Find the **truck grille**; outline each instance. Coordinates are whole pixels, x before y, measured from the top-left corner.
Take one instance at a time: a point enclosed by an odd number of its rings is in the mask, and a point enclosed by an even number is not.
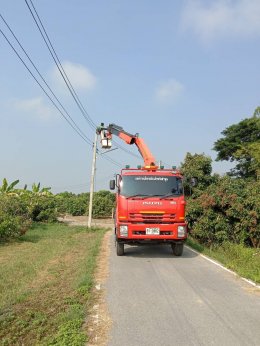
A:
[[[150,214],[140,213],[130,213],[129,216],[129,220],[130,222],[138,224],[139,223],[150,224],[148,223],[156,224],[173,223],[175,219],[176,215],[176,214],[165,213],[163,214],[159,214],[153,213],[155,214],[149,213]]]

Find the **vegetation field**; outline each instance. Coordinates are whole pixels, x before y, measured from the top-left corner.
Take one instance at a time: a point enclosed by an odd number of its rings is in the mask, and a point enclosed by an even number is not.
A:
[[[96,263],[96,259],[104,233],[104,229],[87,229],[79,226],[71,227],[60,224],[37,224],[17,241],[2,243],[0,249],[0,345],[85,345],[88,336],[83,331],[82,326],[87,316],[87,308],[90,301],[90,292],[93,282],[93,275]]]

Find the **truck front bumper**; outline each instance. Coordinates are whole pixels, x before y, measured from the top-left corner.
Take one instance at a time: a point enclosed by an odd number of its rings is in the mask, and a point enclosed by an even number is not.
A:
[[[124,223],[120,223],[116,228],[116,234],[117,240],[127,243],[135,243],[152,242],[163,243],[167,242],[171,243],[176,242],[183,242],[187,237],[187,223],[151,224],[138,224]]]

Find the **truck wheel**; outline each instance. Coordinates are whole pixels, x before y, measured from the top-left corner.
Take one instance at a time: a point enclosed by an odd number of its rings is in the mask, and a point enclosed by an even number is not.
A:
[[[123,256],[124,254],[124,243],[120,242],[117,241],[116,244],[116,250],[117,256]]]
[[[171,244],[172,250],[173,250],[173,254],[176,256],[181,256],[183,254],[183,250],[184,244],[182,243],[176,243],[174,244],[175,243]]]

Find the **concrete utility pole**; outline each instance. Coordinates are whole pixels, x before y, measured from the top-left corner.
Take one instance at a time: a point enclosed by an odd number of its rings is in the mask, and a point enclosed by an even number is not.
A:
[[[89,206],[88,221],[88,227],[91,227],[92,215],[93,200],[94,184],[95,173],[96,165],[96,157],[97,139],[97,133],[95,133],[95,138],[93,146],[93,153],[92,166],[91,177],[90,194]]]

